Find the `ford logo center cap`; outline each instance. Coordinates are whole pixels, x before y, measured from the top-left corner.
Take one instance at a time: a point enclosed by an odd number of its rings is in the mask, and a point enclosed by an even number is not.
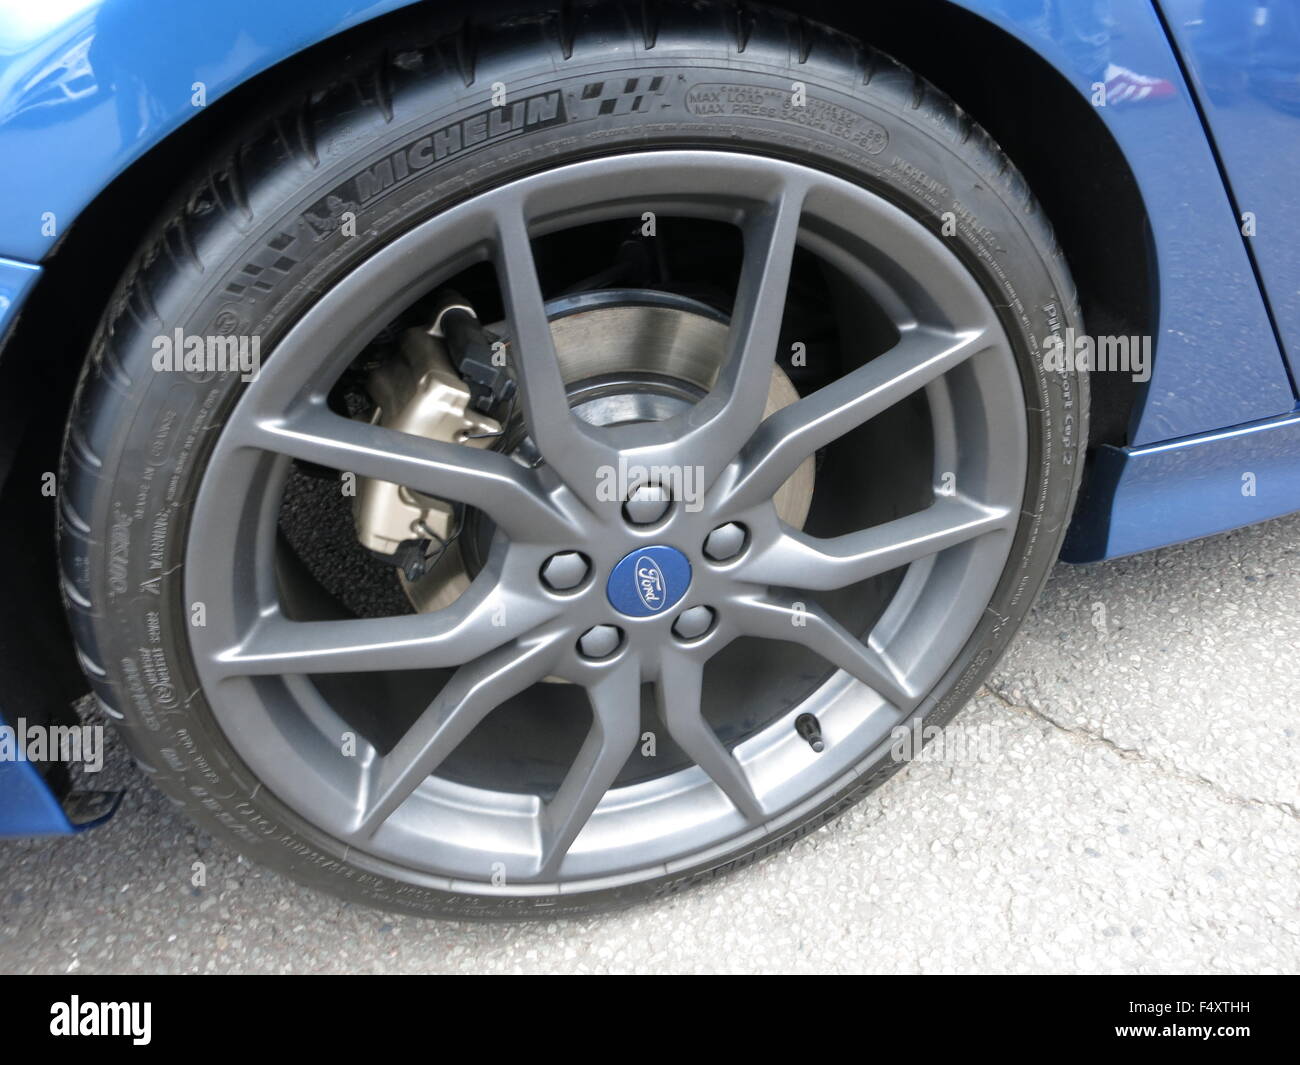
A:
[[[653,545],[630,552],[614,566],[607,583],[607,596],[612,606],[623,615],[634,617],[648,617],[664,613],[681,600],[690,585],[692,574],[690,563],[681,551],[667,545]]]

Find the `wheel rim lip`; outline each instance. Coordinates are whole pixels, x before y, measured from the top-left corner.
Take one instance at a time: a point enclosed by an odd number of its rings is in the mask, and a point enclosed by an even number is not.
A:
[[[846,774],[879,756],[881,727],[901,721],[894,709],[843,672],[838,672],[789,713],[734,748],[735,757],[755,776],[755,788],[771,798],[772,815],[757,829],[747,826],[698,766],[607,793],[578,838],[555,884],[512,885],[504,891],[535,894],[583,883],[625,882],[697,862],[710,853],[729,850],[757,831],[762,836],[788,822]],[[320,725],[331,712],[306,678],[240,678],[218,685],[206,668],[206,654],[193,655],[216,721],[239,754],[279,800],[334,839],[342,819],[319,816],[320,802],[332,789],[305,792],[277,771],[285,757],[297,757],[300,770],[314,771],[309,757],[328,753],[306,733],[287,727],[286,708],[295,705],[301,716]],[[499,836],[495,846],[476,850],[497,855],[528,844],[526,824],[536,812],[528,797],[473,788],[431,776],[362,850],[430,883],[495,894],[500,892],[474,875],[482,865],[438,866],[412,859],[428,841],[427,825],[448,810],[484,810],[489,816],[513,819],[517,833]],[[941,581],[963,590],[964,599],[984,588],[987,602],[1003,570],[1015,530],[947,549],[940,558],[914,564],[876,628],[892,631],[900,650],[917,658],[927,651],[908,630],[908,619],[928,601],[933,612]],[[260,509],[245,507],[238,523],[241,537],[256,529],[262,548],[273,535],[281,483],[291,462],[282,456],[233,454],[218,440],[199,490],[186,558],[224,557],[208,542],[223,523],[209,520],[221,504],[213,494],[231,498],[231,484],[266,488]],[[553,189],[568,178],[589,167],[620,162],[634,172],[644,172],[651,157],[659,174],[675,171],[698,176],[703,165],[752,179],[754,170],[806,167],[758,156],[710,151],[639,153],[561,167],[511,185],[541,181],[551,209],[533,236],[575,223],[557,207]],[[946,409],[975,422],[969,403],[972,394],[991,406],[983,420],[994,420],[990,410],[999,407],[1024,429],[1024,401],[1017,368],[1005,333],[996,372],[989,357],[977,369],[967,363],[926,387],[932,412]],[[839,193],[871,208],[865,215],[927,246],[927,261],[945,257],[967,288],[978,287],[954,254],[911,217],[868,191],[821,174],[818,182],[843,186]],[[209,617],[229,616],[233,627],[249,606],[240,602],[233,581],[215,581],[186,565],[186,601],[208,601]],[[845,722],[829,749],[799,771],[781,773],[808,758],[808,749],[795,734],[792,721],[803,712],[818,712],[825,731]],[[427,271],[405,280],[370,316],[376,330],[416,293],[437,282]],[[343,280],[352,279],[402,244],[433,243],[451,209],[392,242]],[[1018,507],[1027,469],[1025,431],[1020,432],[1017,447],[1000,449],[1011,467],[1000,472],[1001,481],[1015,480]],[[665,828],[629,836],[627,821],[633,807],[640,811],[658,802]],[[965,470],[972,456],[958,454],[956,431],[949,442],[935,439],[936,465]],[[249,705],[264,708],[273,687],[281,721],[251,728]],[[229,644],[237,631],[218,627],[187,633],[193,644]],[[945,672],[979,621],[975,616],[963,632],[950,636],[939,675]],[[859,278],[897,296],[897,285],[878,277],[879,256],[863,264]],[[824,232],[809,232],[799,243],[831,258],[835,250]],[[626,195],[616,205],[590,204],[580,217],[625,209]],[[339,294],[342,281],[303,314],[304,320]],[[282,739],[273,756],[266,749],[266,725]],[[341,349],[363,345],[355,329],[345,336]],[[249,391],[233,407],[225,427],[234,423]],[[964,395],[954,395],[953,378],[966,376]],[[452,257],[443,277],[463,265],[464,255]],[[704,209],[726,212],[726,201],[710,201]],[[332,357],[336,366],[352,358],[352,352]],[[672,199],[678,214],[690,204]],[[365,753],[353,761],[357,768],[365,766]],[[297,324],[276,349],[283,351]],[[686,847],[682,826],[692,827]],[[255,581],[266,582],[266,574],[255,572]],[[219,480],[225,488],[219,493],[211,486]]]

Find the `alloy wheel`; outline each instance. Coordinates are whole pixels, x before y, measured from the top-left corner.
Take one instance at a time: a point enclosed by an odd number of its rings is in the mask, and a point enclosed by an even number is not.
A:
[[[769,834],[819,802],[880,752],[956,659],[984,612],[1005,566],[1020,515],[1028,459],[1025,402],[1013,352],[992,301],[941,237],[867,189],[791,162],[721,151],[665,151],[612,156],[560,167],[478,194],[404,234],[332,286],[283,338],[226,418],[195,505],[187,547],[186,598],[204,604],[208,623],[188,636],[212,712],[235,749],[280,801],[377,868],[396,865],[424,882],[474,894],[543,893],[642,880]],[[710,391],[669,417],[601,428],[577,417],[556,357],[552,316],[534,257],[534,241],[576,226],[648,213],[734,224],[744,243],[722,370]],[[277,527],[284,486],[295,461],[403,485],[481,511],[495,531],[484,561],[461,596],[445,608],[387,617],[298,618],[282,604]],[[496,270],[523,424],[539,460],[403,434],[330,409],[329,390],[381,327],[414,301],[479,262]],[[918,394],[926,410],[929,495],[924,505],[865,526],[820,537],[783,522],[774,498],[805,461]],[[883,351],[862,351],[855,369],[767,414],[789,278],[797,251],[830,265],[890,319],[895,341]],[[438,772],[493,710],[548,680],[577,686],[590,703],[590,729],[554,788],[488,787]],[[803,697],[730,744],[711,726],[704,693],[708,663],[742,638],[798,644],[828,666]],[[314,677],[446,670],[429,704],[390,745],[359,737],[343,752],[350,725]],[[620,775],[647,740],[639,707],[648,685],[664,731],[690,763],[621,784]],[[822,595],[891,574],[889,603],[859,632],[820,604]],[[636,504],[653,471],[674,471],[699,491]],[[627,498],[602,492],[608,470],[626,471]],[[810,714],[822,749],[808,739]]]

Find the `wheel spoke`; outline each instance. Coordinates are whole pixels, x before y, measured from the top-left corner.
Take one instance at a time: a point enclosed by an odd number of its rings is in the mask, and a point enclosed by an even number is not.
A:
[[[905,333],[895,347],[836,381],[771,415],[758,429],[746,451],[741,473],[728,503],[739,511],[775,493],[808,456],[869,420],[996,342],[990,330],[980,329],[957,332],[918,327]]]
[[[736,625],[748,635],[800,644],[867,685],[886,701],[903,711],[911,709],[918,700],[884,657],[857,638],[816,603],[784,604],[769,598],[756,598],[732,605],[728,612]]]
[[[713,482],[744,445],[760,423],[771,385],[771,371],[775,359],[807,187],[787,180],[765,210],[751,217],[745,227],[743,261],[728,338],[726,360],[711,393],[696,406],[689,419],[693,427],[679,445],[681,459],[703,466],[706,485]]]
[[[988,533],[1013,528],[1018,515],[1011,508],[987,506],[953,496],[916,513],[863,530],[823,540],[792,531],[784,532],[775,542],[738,567],[739,579],[766,585],[821,590],[840,588],[881,574]]]
[[[352,618],[337,620],[291,621],[277,612],[260,618],[240,646],[213,657],[213,669],[222,676],[238,676],[434,669],[459,665],[493,649],[553,618],[557,608],[540,598],[512,595],[498,585],[475,582],[453,605],[432,614],[420,613],[383,618]]]
[[[658,710],[668,732],[674,741],[713,781],[751,824],[763,820],[763,812],[743,769],[733,755],[721,742],[702,714],[703,663],[692,657],[665,651],[656,688]]]
[[[245,433],[241,443],[365,477],[397,483],[432,496],[468,503],[483,510],[515,541],[562,538],[572,534],[568,521],[547,500],[537,475],[501,453],[415,436],[335,414],[319,403],[310,403],[284,419],[259,421]]]
[[[556,633],[500,648],[459,668],[432,702],[386,756],[372,767],[365,809],[357,827],[358,834],[369,838],[492,710],[546,676],[554,665],[562,639]]]
[[[497,214],[496,263],[511,339],[511,355],[519,384],[522,409],[532,440],[550,467],[582,500],[594,499],[598,467],[615,464],[618,452],[594,438],[583,423],[571,412],[534,261],[524,206],[510,199]]]
[[[592,726],[574,762],[553,799],[544,808],[541,821],[542,851],[539,879],[554,879],[573,842],[636,748],[639,736],[640,665],[636,658],[629,658],[588,688],[593,717]]]

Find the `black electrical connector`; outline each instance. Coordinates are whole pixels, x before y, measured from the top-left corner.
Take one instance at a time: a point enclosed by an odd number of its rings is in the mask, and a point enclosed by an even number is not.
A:
[[[500,339],[486,330],[466,303],[454,294],[448,292],[446,299],[451,305],[438,317],[439,328],[446,342],[450,357],[471,390],[471,405],[481,413],[489,413],[502,403],[511,400],[517,386],[504,365],[496,365],[494,358],[494,346]]]

